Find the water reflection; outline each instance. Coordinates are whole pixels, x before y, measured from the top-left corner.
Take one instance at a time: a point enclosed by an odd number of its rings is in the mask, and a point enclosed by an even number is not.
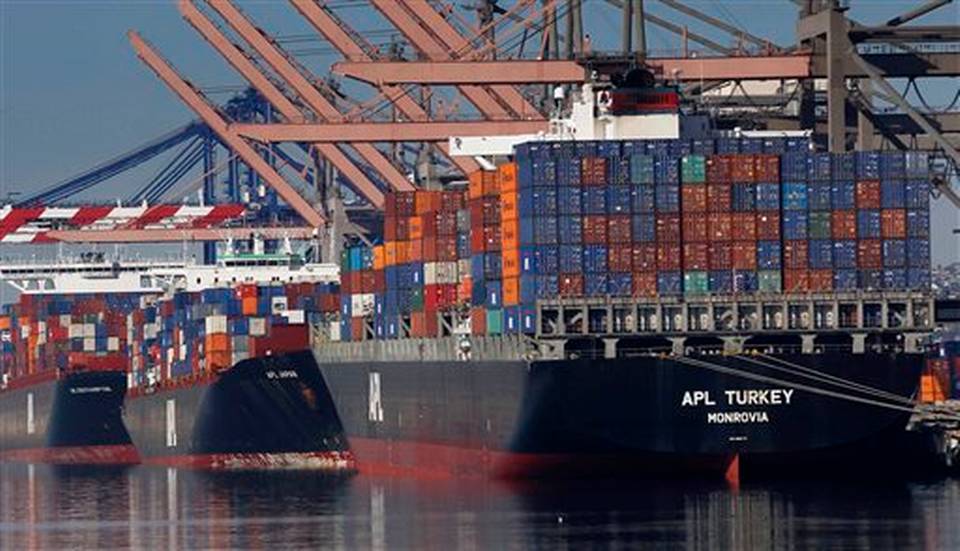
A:
[[[724,485],[638,482],[539,482],[519,484],[330,477],[308,473],[215,473],[139,467],[126,470],[58,469],[46,466],[0,465],[0,549],[101,548],[281,548],[318,547],[337,549],[507,549],[527,547],[567,549],[616,541],[629,547],[652,543],[689,549],[829,547],[940,548],[960,546],[960,480],[915,483],[747,485],[734,492]]]

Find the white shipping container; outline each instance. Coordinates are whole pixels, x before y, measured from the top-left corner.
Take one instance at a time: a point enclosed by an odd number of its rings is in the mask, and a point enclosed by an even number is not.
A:
[[[83,340],[83,348],[84,352],[94,352],[96,347],[95,346],[95,338],[91,337],[85,337]]]
[[[279,297],[272,297],[272,312],[277,313],[287,309],[287,299],[284,295]]]
[[[182,344],[179,348],[179,355],[178,360],[182,361],[186,359],[188,350],[188,348],[186,344]]]
[[[249,358],[249,352],[243,351],[234,350],[232,354],[232,363],[235,364],[240,362]]]
[[[461,259],[457,261],[458,267],[458,281],[462,280],[462,278],[469,276],[471,273],[471,259]]]
[[[120,347],[120,341],[118,337],[108,337],[107,342],[108,351],[114,352],[119,351]]]
[[[75,338],[81,338],[84,336],[83,325],[81,324],[72,324],[68,326],[68,337],[72,339]]]
[[[59,323],[61,327],[67,327],[71,325],[72,321],[72,316],[68,314],[64,315],[60,315],[59,318]]]
[[[302,310],[288,310],[283,312],[283,316],[284,316],[288,319],[288,323],[293,324],[301,324],[305,323],[305,312]]]
[[[266,335],[266,320],[263,318],[249,318],[249,332],[251,336],[262,336]]]
[[[222,334],[227,332],[227,317],[223,315],[212,315],[205,318],[206,335]]]
[[[340,324],[338,321],[332,321],[328,323],[328,332],[330,336],[330,340],[336,342],[341,341]]]
[[[96,337],[95,323],[84,323],[83,326],[83,337]]]
[[[438,267],[438,263],[434,262],[428,262],[424,264],[423,268],[424,274],[424,285],[430,285],[438,283],[437,278]]]
[[[436,284],[454,284],[458,282],[457,267],[457,263],[453,261],[448,262],[441,262],[436,264]]]
[[[30,335],[30,326],[28,325],[23,325],[25,326],[21,326],[21,338],[23,339],[27,339]]]
[[[365,315],[372,315],[374,311],[375,303],[375,294],[371,293],[367,293],[359,295],[361,298],[361,312]]]

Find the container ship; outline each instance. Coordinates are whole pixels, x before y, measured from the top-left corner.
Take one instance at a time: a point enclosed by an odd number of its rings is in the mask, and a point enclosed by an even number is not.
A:
[[[3,389],[0,393],[0,419],[4,433],[0,446],[4,459],[77,463],[149,463],[218,468],[315,468],[341,470],[352,466],[336,413],[309,354],[307,317],[338,310],[336,266],[305,263],[291,253],[265,253],[261,241],[253,239],[241,254],[231,242],[217,264],[105,261],[102,255],[87,256],[85,263],[4,267],[2,277],[20,291],[19,303],[8,307],[3,319]]]
[[[142,462],[210,468],[312,468],[425,476],[531,477],[562,476],[765,473],[890,471],[916,459],[923,449],[906,429],[920,388],[925,339],[933,325],[929,243],[930,157],[925,151],[822,154],[805,133],[737,135],[715,132],[706,118],[679,114],[675,89],[629,87],[587,84],[547,135],[450,138],[451,152],[497,159],[491,169],[474,173],[461,189],[388,193],[385,214],[370,243],[347,243],[338,265],[305,263],[293,254],[268,254],[254,243],[243,253],[222,254],[214,265],[153,266],[126,284],[108,289],[112,296],[137,296],[126,309],[102,302],[89,316],[114,319],[103,340],[94,323],[92,350],[122,351],[127,384],[122,419]],[[49,371],[17,351],[11,356],[4,409],[34,373]],[[9,318],[21,336],[33,320]],[[25,350],[39,350],[40,342],[27,340]]]
[[[87,253],[77,260],[57,263],[24,265],[8,264],[0,269],[3,278],[19,292],[18,302],[6,305],[0,319],[0,459],[65,464],[130,464],[139,462],[139,456],[122,421],[122,409],[127,388],[127,316],[140,307],[141,297],[161,290],[142,285],[141,275],[152,269],[176,269],[181,265],[158,262],[130,262],[122,265],[104,260],[103,254]]]
[[[315,330],[313,350],[360,471],[433,476],[514,476],[697,473],[720,475],[889,472],[919,459],[920,448],[906,428],[914,407],[924,361],[924,338],[933,326],[929,241],[930,158],[926,152],[865,151],[841,154],[817,152],[811,135],[713,133],[708,120],[678,113],[675,90],[585,85],[567,115],[552,122],[552,135],[450,139],[450,151],[500,160],[496,169],[471,174],[467,190],[394,193],[387,197],[382,244],[349,249],[341,266],[341,318]]]

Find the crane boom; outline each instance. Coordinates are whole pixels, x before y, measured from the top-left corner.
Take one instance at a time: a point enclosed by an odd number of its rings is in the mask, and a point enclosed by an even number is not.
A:
[[[179,76],[173,68],[135,31],[129,31],[128,36],[138,57],[208,125],[248,166],[256,172],[312,227],[319,227],[325,223],[325,217],[315,209],[271,166],[241,137],[229,129],[227,122],[205,99],[201,94]]]

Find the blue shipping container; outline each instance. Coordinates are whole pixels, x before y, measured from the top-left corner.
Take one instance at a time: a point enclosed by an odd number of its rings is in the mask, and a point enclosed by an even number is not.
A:
[[[608,282],[608,273],[586,273],[584,277],[585,294],[588,296],[603,296],[607,294]]]
[[[603,273],[607,272],[608,247],[601,245],[588,245],[583,248],[583,271],[590,273]],[[565,272],[570,272],[574,270],[561,270]]]
[[[930,269],[930,244],[928,239],[911,239],[907,241],[906,254],[907,265],[911,268],[921,268]]]
[[[582,242],[582,226],[583,220],[581,216],[567,216],[558,217],[558,239],[560,243],[569,243],[574,244]]]
[[[901,268],[906,266],[907,262],[906,240],[884,240],[882,243],[882,259],[884,268]]]
[[[579,273],[584,271],[584,247],[580,245],[561,245],[559,248],[559,272],[568,273]]]
[[[779,241],[763,240],[757,242],[757,265],[760,270],[776,270],[781,268],[781,245]]]
[[[850,240],[838,240],[833,242],[833,260],[835,268],[857,268],[857,245],[856,241]]]
[[[638,242],[654,242],[656,239],[656,217],[652,214],[634,214],[632,217],[632,231],[633,239]]]
[[[901,179],[893,179],[891,180],[885,180],[881,182],[881,206],[886,209],[891,208],[904,208],[906,203],[906,192],[905,181]]]
[[[632,211],[635,213],[652,213],[655,211],[656,195],[655,187],[650,185],[637,185],[632,187]]]
[[[834,181],[831,185],[831,201],[833,209],[844,210],[854,209],[856,205],[856,186],[854,181]]]
[[[559,276],[555,275],[538,275],[536,278],[536,293],[538,298],[545,299],[555,299],[559,294]]]
[[[613,214],[627,214],[631,212],[632,192],[632,188],[628,186],[613,185],[606,188],[607,196],[606,200],[608,213]]]
[[[813,239],[808,242],[808,259],[810,267],[814,269],[829,269],[833,267],[833,242],[829,240],[819,239]]]
[[[534,237],[533,241],[538,245],[555,245],[559,242],[558,217],[535,217],[533,220],[533,231]]]
[[[780,183],[759,183],[755,185],[757,189],[756,198],[756,209],[762,211],[771,211],[780,209]]]
[[[683,286],[683,280],[681,272],[677,271],[660,271],[657,275],[657,288],[658,294],[665,295],[678,295],[682,294]]]
[[[858,285],[858,272],[854,269],[839,269],[834,271],[834,290],[855,290]]]
[[[859,210],[857,213],[857,236],[862,239],[867,238],[880,238],[881,234],[881,216],[879,210]]]
[[[580,187],[565,187],[557,189],[557,209],[560,214],[572,214],[579,215],[583,212],[582,201],[583,196]]]
[[[680,196],[680,190],[679,185],[673,184],[658,184],[655,189],[656,197],[656,203],[655,208],[658,213],[674,213],[679,212]]]
[[[811,182],[808,186],[808,210],[817,211],[831,210],[832,206],[832,184],[828,182]]]
[[[808,187],[807,183],[794,182],[790,183],[784,183],[782,187],[782,204],[784,210],[793,210],[804,211],[808,210]]]
[[[755,184],[749,183],[736,183],[732,185],[732,210],[738,212],[748,212],[756,210],[756,188]]]
[[[859,180],[876,180],[880,179],[880,153],[876,151],[861,151],[856,153],[856,178]]]
[[[548,274],[560,273],[559,247],[555,246],[539,246],[534,250],[535,262],[535,267],[539,273]]]
[[[784,239],[791,240],[799,240],[806,239],[808,235],[808,211],[784,211],[782,217]]]

